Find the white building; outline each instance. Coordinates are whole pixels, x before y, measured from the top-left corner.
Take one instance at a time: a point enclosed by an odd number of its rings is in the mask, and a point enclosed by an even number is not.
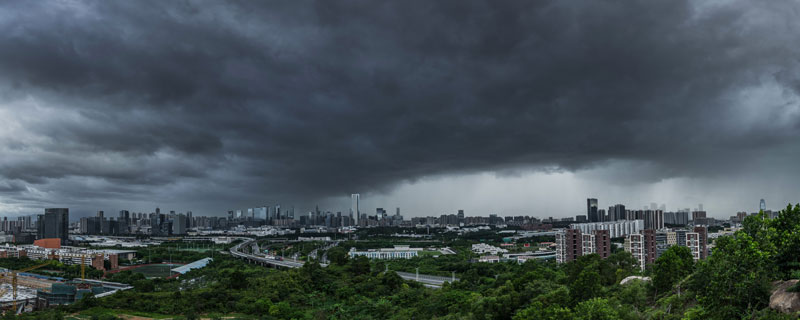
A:
[[[509,251],[508,250],[497,247],[483,243],[472,244],[472,251],[477,254],[483,254],[488,253],[493,255],[497,255],[501,253],[506,253]]]
[[[595,242],[595,235],[593,234],[583,234],[581,235],[582,245],[582,255],[589,255],[595,253],[596,253]]]
[[[644,220],[620,220],[618,221],[598,222],[574,224],[570,225],[569,229],[576,229],[580,230],[582,234],[592,234],[596,230],[609,230],[609,236],[612,238],[624,237],[630,234],[635,234],[645,229],[644,226]]]
[[[690,250],[692,254],[694,261],[696,262],[700,259],[701,255],[700,234],[696,232],[686,232],[686,245]]]
[[[566,258],[566,237],[564,232],[559,232],[555,234],[556,254],[556,262],[559,264],[565,263],[567,259]]]
[[[632,254],[632,255],[636,260],[639,265],[641,270],[645,269],[646,256],[644,242],[644,235],[638,233],[627,235],[624,244],[624,250]]]
[[[418,256],[418,253],[424,249],[420,248],[411,248],[405,245],[396,245],[392,248],[371,249],[367,251],[358,251],[354,248],[350,248],[349,255],[352,258],[358,256],[364,256],[370,259],[409,259]]]

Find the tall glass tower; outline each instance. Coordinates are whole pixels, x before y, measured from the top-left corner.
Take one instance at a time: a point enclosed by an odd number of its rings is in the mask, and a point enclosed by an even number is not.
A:
[[[360,194],[351,194],[351,215],[354,215],[354,219],[355,225],[359,225],[358,224],[360,217],[359,203],[360,201]]]
[[[760,199],[760,203],[759,207],[761,211],[762,211],[766,210],[766,206],[765,201],[764,199]]]
[[[598,200],[594,198],[588,198],[587,201],[587,217],[590,223],[591,222],[600,222],[601,220],[599,216],[598,215]]]

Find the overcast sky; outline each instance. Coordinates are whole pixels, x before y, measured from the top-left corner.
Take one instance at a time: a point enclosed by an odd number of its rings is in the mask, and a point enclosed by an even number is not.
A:
[[[800,6],[797,1],[376,1],[62,1],[0,1],[0,215],[40,214],[44,207],[70,207],[73,217],[104,211],[192,210],[195,215],[222,215],[226,210],[280,203],[304,213],[318,204],[324,209],[347,212],[350,193],[361,193],[364,210],[399,207],[406,216],[437,215],[463,209],[470,215],[505,214],[564,217],[585,213],[586,197],[598,197],[602,208],[619,202],[636,209],[656,201],[671,210],[697,207],[700,202],[715,218],[756,210],[762,197],[773,210],[800,201]]]

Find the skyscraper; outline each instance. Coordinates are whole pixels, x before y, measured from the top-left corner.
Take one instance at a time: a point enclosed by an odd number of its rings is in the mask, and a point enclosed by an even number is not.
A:
[[[766,204],[764,199],[760,199],[760,202],[759,207],[761,211],[767,210],[766,209]]]
[[[358,225],[360,221],[360,213],[359,206],[360,198],[360,194],[351,194],[351,212],[355,217],[355,224]]]
[[[177,214],[173,222],[172,226],[173,230],[173,234],[180,235],[185,234],[186,232],[186,216],[182,214]]]
[[[614,208],[613,213],[613,220],[615,221],[622,220],[626,220],[626,209],[624,205],[620,204],[616,204],[613,208]]]
[[[40,219],[37,233],[40,239],[45,238],[57,238],[61,239],[62,244],[66,244],[68,240],[69,222],[69,208],[47,208],[45,211],[44,219]]]
[[[600,222],[600,218],[598,215],[598,200],[594,198],[588,198],[587,201],[587,215],[590,223],[591,222]]]

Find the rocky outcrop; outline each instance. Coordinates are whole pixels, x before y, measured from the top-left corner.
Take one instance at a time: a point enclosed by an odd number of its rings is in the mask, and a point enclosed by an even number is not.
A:
[[[797,284],[798,280],[789,280],[785,281],[777,281],[773,282],[773,290],[769,302],[769,307],[774,310],[789,314],[793,314],[800,311],[800,293],[796,292],[786,292],[787,289]]]
[[[626,284],[634,280],[645,281],[643,282],[648,282],[651,280],[650,277],[634,276],[629,276],[625,278],[619,283],[622,285]]]

